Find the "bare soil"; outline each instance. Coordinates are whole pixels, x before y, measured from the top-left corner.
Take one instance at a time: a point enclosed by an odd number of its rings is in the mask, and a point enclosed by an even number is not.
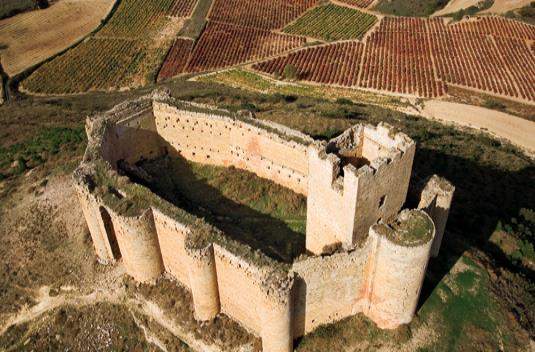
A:
[[[115,0],[60,0],[48,8],[38,11],[33,11],[17,15],[0,21],[0,53],[5,71],[11,76],[17,74],[59,52],[67,48],[85,36],[98,27],[101,21],[112,9]]]
[[[435,100],[431,100],[425,103],[423,110],[423,115],[427,117],[435,118],[442,121],[450,122],[486,131],[496,136],[507,140],[515,144],[532,153],[535,153],[535,122],[520,118],[506,113],[484,108],[471,105]]]

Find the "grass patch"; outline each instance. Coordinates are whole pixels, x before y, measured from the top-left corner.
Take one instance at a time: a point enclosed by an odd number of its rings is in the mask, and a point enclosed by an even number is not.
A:
[[[142,183],[164,199],[194,215],[203,218],[236,240],[245,243],[275,259],[290,262],[305,251],[306,198],[268,180],[246,171],[233,168],[218,167],[185,161],[185,159],[166,157],[138,164],[150,176],[150,180],[142,180],[130,173],[132,179]]]
[[[500,304],[490,292],[490,281],[486,271],[470,259],[463,257],[457,264],[464,268],[460,271],[449,275],[443,280],[439,284],[425,303],[419,313],[420,319],[427,320],[433,315],[437,325],[442,327],[438,330],[440,334],[439,340],[433,344],[439,351],[447,351],[456,350],[461,346],[469,346],[471,340],[484,350],[491,350],[496,348],[505,336],[496,335],[496,329],[506,318],[499,309],[494,308]],[[484,335],[484,339],[477,338]]]
[[[179,34],[181,36],[190,38],[195,40],[199,38],[203,31],[207,23],[207,17],[210,9],[212,5],[213,0],[199,0],[197,4],[191,17],[185,23]]]
[[[44,163],[62,151],[81,151],[85,147],[86,137],[84,127],[73,128],[59,127],[45,129],[40,132],[34,137],[23,142],[4,147],[0,147],[0,175],[6,177],[12,174],[20,174],[28,170]]]
[[[307,12],[295,22],[286,27],[283,31],[287,33],[311,37],[327,41],[359,39],[376,23],[377,19],[375,16],[353,9],[332,4],[326,4],[328,5],[316,7]]]
[[[430,15],[447,5],[448,0],[381,0],[374,8],[374,10],[390,15],[412,17],[422,17]]]
[[[511,18],[528,23],[528,24],[535,25],[535,1],[534,1],[530,3],[530,4],[519,9],[510,11],[505,14],[506,17]]]
[[[333,87],[324,87],[317,85],[313,85],[293,82],[280,84],[279,82],[264,77],[258,74],[252,72],[239,69],[232,69],[224,72],[202,76],[196,79],[201,82],[222,84],[251,91],[278,96],[296,96],[336,100],[341,97],[345,98],[346,106],[348,101],[352,101],[361,103],[366,102],[374,104],[379,104],[387,106],[397,106],[404,105],[399,99],[391,97],[373,94],[355,89],[349,89]]]
[[[493,6],[494,0],[484,0],[482,1],[481,1],[475,5],[470,6],[466,8],[463,8],[456,12],[448,15],[450,17],[452,17],[454,21],[459,21],[465,17],[466,16],[473,16],[482,11],[488,9]]]

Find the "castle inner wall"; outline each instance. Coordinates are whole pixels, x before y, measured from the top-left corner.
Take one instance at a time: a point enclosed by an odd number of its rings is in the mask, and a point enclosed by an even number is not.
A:
[[[156,132],[171,148],[170,152],[178,153],[185,158],[196,162],[221,166],[232,166],[252,172],[261,177],[269,179],[294,191],[306,195],[308,170],[307,148],[305,144],[295,141],[289,141],[254,125],[243,121],[221,116],[182,110],[166,104],[154,102],[154,117]]]

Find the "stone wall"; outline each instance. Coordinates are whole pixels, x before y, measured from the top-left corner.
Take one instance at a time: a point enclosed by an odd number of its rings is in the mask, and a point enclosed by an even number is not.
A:
[[[433,174],[426,183],[421,195],[420,201],[417,208],[424,210],[432,218],[436,228],[436,235],[432,246],[431,255],[434,257],[438,256],[451,206],[455,189],[455,188],[450,182],[443,178]]]
[[[311,139],[306,136],[298,134],[289,138],[283,138],[277,133],[270,131],[275,130],[286,131],[270,123],[270,129],[262,128],[261,121],[254,123],[248,122],[245,116],[243,120],[215,114],[217,112],[205,111],[201,112],[189,111],[161,102],[154,102],[154,119],[157,132],[170,146],[170,151],[177,153],[189,160],[209,164],[224,166],[233,166],[253,172],[260,176],[271,180],[302,194],[306,194],[307,190],[308,163],[307,156],[307,146]]]
[[[187,227],[161,212],[157,209],[153,209],[153,213],[157,235],[162,256],[163,264],[166,272],[170,274],[186,287],[190,287],[189,278],[187,254],[185,248],[185,240],[190,231]]]
[[[377,126],[356,126],[328,143],[316,143],[310,146],[308,151],[309,163],[309,189],[307,201],[307,249],[316,254],[324,253],[338,244],[350,248],[366,239],[369,227],[379,221],[389,221],[398,213],[405,201],[409,184],[415,148],[415,143],[402,133],[392,133],[391,127],[381,124]]]
[[[165,271],[192,292],[196,320],[210,320],[220,313],[227,315],[261,338],[265,352],[290,352],[293,347],[293,340],[322,326],[362,311],[382,328],[394,328],[411,320],[414,314],[430,253],[440,244],[454,188],[444,180],[433,177],[424,189],[419,208],[425,211],[399,211],[405,199],[414,155],[414,143],[401,133],[393,133],[388,126],[356,126],[328,143],[312,143],[310,139],[280,126],[265,123],[196,105],[178,104],[169,98],[151,97],[120,105],[103,117],[88,120],[88,147],[84,160],[73,176],[99,261],[106,263],[123,260],[127,273],[139,281],[153,281]],[[237,243],[199,219],[167,202],[140,185],[133,185],[116,173],[119,160],[131,163],[167,154],[175,153],[194,161],[246,169],[308,196],[307,225],[307,249],[323,255],[303,257],[291,265],[278,263],[244,244]],[[411,228],[414,217],[427,225],[417,231]],[[98,182],[107,182],[104,194]]]
[[[294,263],[292,270],[296,275],[294,290],[294,336],[298,337],[310,332],[319,326],[337,321],[356,313],[355,304],[362,295],[362,291],[364,284],[364,270],[368,254],[369,245],[367,244],[362,247],[349,252],[338,253],[328,256],[313,257]]]

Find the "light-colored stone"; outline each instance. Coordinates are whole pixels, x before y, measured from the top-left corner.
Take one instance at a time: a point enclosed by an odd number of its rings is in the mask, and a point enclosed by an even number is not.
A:
[[[314,142],[311,138],[278,125],[196,104],[176,101],[162,93],[121,104],[103,116],[89,118],[87,124],[88,146],[84,160],[73,176],[98,258],[104,263],[112,263],[122,256],[128,273],[138,281],[153,281],[165,271],[191,290],[196,320],[211,320],[221,311],[261,338],[265,352],[291,352],[294,338],[305,335],[321,325],[331,323],[360,312],[366,314],[382,328],[393,328],[411,321],[414,314],[430,253],[438,250],[448,213],[437,209],[449,209],[454,187],[441,178],[432,178],[423,191],[419,208],[424,210],[400,211],[407,194],[415,148],[414,141],[383,123],[377,126],[357,125],[327,143]],[[152,203],[129,217],[116,210],[97,189],[102,185],[95,184],[97,165],[118,178],[116,170],[123,160],[130,163],[167,154],[178,155],[188,160],[248,170],[307,196],[307,249],[319,255],[306,256],[289,265],[278,263],[244,244],[236,243],[223,233],[182,210],[154,196]],[[430,231],[421,243],[410,243],[412,230],[400,230],[411,216],[428,219]],[[117,182],[114,197],[127,197],[129,192]]]

